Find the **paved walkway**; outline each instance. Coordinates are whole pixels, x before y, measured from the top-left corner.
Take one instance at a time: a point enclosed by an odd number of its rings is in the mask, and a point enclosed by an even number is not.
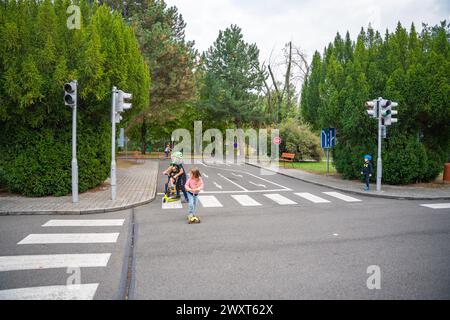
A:
[[[372,183],[370,192],[363,191],[363,183],[356,181],[339,179],[339,177],[322,175],[310,173],[301,170],[281,167],[277,172],[286,176],[292,177],[300,180],[318,185],[323,186],[342,191],[369,196],[388,198],[401,199],[428,200],[450,200],[450,184],[442,185],[442,188],[432,188],[409,186],[398,186],[382,185],[381,192],[376,192],[376,185]],[[247,163],[259,167],[261,166],[254,163]]]
[[[136,164],[130,167],[117,169],[117,199],[114,201],[110,200],[111,194],[109,187],[99,188],[79,194],[79,202],[73,205],[71,196],[55,197],[48,197],[32,198],[14,195],[0,196],[0,215],[27,214],[78,214],[99,213],[122,210],[148,203],[155,198],[159,161],[147,160],[142,163]]]

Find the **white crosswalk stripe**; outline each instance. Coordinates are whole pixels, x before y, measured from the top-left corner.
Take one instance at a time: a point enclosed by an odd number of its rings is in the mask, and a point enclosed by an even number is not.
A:
[[[97,283],[92,283],[90,284],[67,285],[45,286],[2,290],[0,290],[0,300],[91,300],[93,299],[99,284]]]
[[[0,257],[0,271],[10,271],[23,270],[42,269],[62,268],[73,267],[105,267],[107,264],[111,255],[110,253],[101,253],[99,254],[60,254],[38,255],[1,256]]]
[[[328,203],[331,202],[327,200],[320,197],[314,195],[310,193],[304,192],[302,193],[294,193],[294,194],[299,196],[314,203]]]
[[[362,201],[353,197],[349,196],[336,192],[323,192],[323,193],[328,195],[342,200],[348,202],[360,202]]]
[[[223,207],[223,206],[218,199],[214,196],[198,196],[198,199],[203,207]]]
[[[162,209],[182,209],[183,207],[180,199],[176,201],[162,203]]]
[[[286,193],[268,193],[260,194],[262,193],[238,194],[232,194],[234,191],[215,191],[217,192],[209,192],[216,195],[204,195],[208,192],[203,192],[199,197],[199,201],[204,208],[211,208],[226,207],[231,204],[228,199],[230,195],[240,206],[264,206],[257,200],[261,195],[280,205],[296,205],[299,203],[289,198],[289,195],[295,195],[314,203],[320,204],[323,203],[330,203],[331,201],[308,192]],[[322,193],[338,200],[350,203],[363,202],[360,199],[337,192],[322,192]],[[176,202],[163,203],[162,208],[165,209],[182,209],[183,207],[187,208],[188,204],[180,201],[174,201]],[[447,204],[436,204],[437,207],[441,206],[445,209]],[[276,190],[269,190],[273,192]]]
[[[279,194],[264,194],[264,196],[272,200],[281,205],[286,205],[297,204],[296,202]]]
[[[450,209],[450,203],[434,203],[432,204],[421,204],[421,206],[426,207],[433,209]]]
[[[249,196],[247,195],[231,195],[240,205],[245,206],[261,206],[261,203],[258,202]]]
[[[78,244],[87,243],[114,243],[118,240],[119,233],[65,233],[63,234],[31,234],[19,242],[18,244],[57,244],[80,243]]]
[[[68,233],[36,233],[30,234],[16,244],[29,246],[45,244],[46,246],[40,248],[47,248],[50,252],[43,254],[19,255],[8,255],[0,256],[0,272],[14,271],[19,272],[29,270],[56,269],[65,268],[106,268],[112,253],[81,253],[79,248],[89,248],[80,246],[68,246],[67,250],[73,250],[77,253],[54,253],[54,244],[87,244],[91,245],[109,243],[113,244],[117,242],[120,234],[119,232],[108,232]],[[63,285],[59,282],[52,285],[29,287],[24,286],[19,288],[5,289],[0,289],[0,300],[72,300],[91,300],[95,296],[99,283],[93,283],[70,285]],[[124,225],[125,219],[51,219],[40,226],[51,231],[59,228],[88,227],[120,227]]]
[[[94,227],[105,226],[122,226],[125,220],[126,219],[96,219],[88,220],[84,219],[74,220],[62,220],[54,219],[49,221],[42,225],[42,227],[85,227],[90,226]]]

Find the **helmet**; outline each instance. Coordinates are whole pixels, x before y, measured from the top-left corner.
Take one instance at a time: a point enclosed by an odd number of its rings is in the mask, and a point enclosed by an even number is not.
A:
[[[181,152],[176,152],[172,154],[172,162],[174,162],[176,164],[181,164],[183,160],[182,158],[183,156]]]
[[[365,156],[364,154],[364,159],[368,159],[370,162],[372,160],[372,156],[367,154]]]

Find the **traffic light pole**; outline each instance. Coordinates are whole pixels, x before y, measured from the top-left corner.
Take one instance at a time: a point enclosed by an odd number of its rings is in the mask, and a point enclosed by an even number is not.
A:
[[[115,150],[115,141],[116,137],[115,134],[116,128],[115,113],[116,105],[115,107],[116,100],[117,88],[113,85],[112,92],[112,108],[111,112],[112,130],[112,139],[111,160],[111,175],[110,179],[111,187],[111,199],[114,200],[116,199],[116,171]]]
[[[377,102],[378,128],[378,150],[377,167],[376,188],[377,192],[381,191],[382,168],[382,160],[381,156],[382,152],[381,146],[382,140],[382,121],[381,108],[380,103],[382,102],[378,98],[376,104]]]
[[[72,107],[72,200],[73,204],[78,202],[78,169],[76,149],[77,142],[76,138],[77,126],[77,93],[75,96],[75,103]],[[73,81],[77,84],[77,80]]]

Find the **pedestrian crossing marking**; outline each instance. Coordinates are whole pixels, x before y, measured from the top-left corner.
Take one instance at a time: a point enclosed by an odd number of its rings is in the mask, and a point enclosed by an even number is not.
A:
[[[328,203],[331,202],[327,200],[320,197],[314,195],[310,193],[305,192],[303,193],[294,193],[294,194],[299,196],[314,203]]]
[[[162,209],[182,209],[183,207],[180,199],[176,201],[168,202],[162,202]]]
[[[323,192],[323,193],[328,195],[342,200],[348,202],[359,202],[362,201],[358,199],[353,197],[349,196],[336,192]]]
[[[107,264],[111,255],[110,253],[102,253],[100,254],[62,254],[40,255],[3,256],[0,256],[0,272],[7,271],[42,269],[77,267],[106,267]]]
[[[93,299],[99,284],[97,283],[92,283],[88,284],[66,285],[46,286],[0,290],[0,300],[91,300]]]
[[[218,199],[214,196],[198,196],[198,200],[199,200],[203,207],[223,207],[223,206]]]
[[[65,244],[76,243],[80,244],[85,243],[114,243],[118,240],[119,233],[65,233],[59,234],[53,233],[51,234],[31,234],[19,242],[18,244]]]
[[[264,194],[264,196],[272,200],[281,205],[286,205],[297,204],[296,202],[283,196],[279,194]]]
[[[261,206],[261,203],[258,202],[249,196],[247,195],[231,195],[240,205],[245,206]]]
[[[94,227],[103,226],[122,226],[125,220],[126,219],[106,219],[78,220],[67,220],[63,219],[59,220],[55,219],[56,220],[50,220],[41,226],[44,227],[85,227],[90,226]]]
[[[450,207],[450,203],[435,203],[431,204],[421,204],[421,206],[426,207],[433,209],[449,209]]]

